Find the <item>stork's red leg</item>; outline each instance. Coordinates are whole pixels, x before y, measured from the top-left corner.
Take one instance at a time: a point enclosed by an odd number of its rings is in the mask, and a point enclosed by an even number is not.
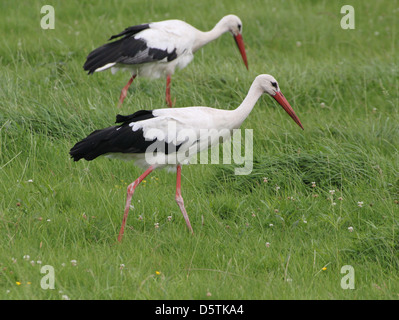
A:
[[[151,165],[142,175],[131,184],[127,187],[127,197],[124,214],[122,223],[120,231],[118,237],[118,241],[121,242],[123,236],[129,210],[131,202],[132,197],[136,188],[142,181],[146,177],[153,171],[153,167]]]
[[[171,100],[170,91],[171,76],[169,75],[167,76],[166,89],[166,101],[169,107],[172,107],[173,105]]]
[[[181,193],[181,165],[178,165],[177,168],[176,187],[176,196],[175,198],[178,205],[183,215],[187,225],[187,226],[193,235],[194,233],[190,223],[188,215],[184,206],[184,202]]]
[[[134,79],[135,79],[136,75],[132,75],[132,76],[128,82],[122,90],[120,96],[118,107],[121,108],[124,100],[127,95],[128,88],[129,88]]]

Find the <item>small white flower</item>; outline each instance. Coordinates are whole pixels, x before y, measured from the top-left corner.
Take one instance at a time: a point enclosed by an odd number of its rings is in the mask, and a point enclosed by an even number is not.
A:
[[[24,255],[23,258],[25,260],[29,260],[30,258],[30,256],[28,255]]]
[[[77,265],[77,261],[76,260],[72,260],[70,261],[72,265],[72,266],[76,266]]]
[[[120,264],[120,270],[121,270],[126,266],[124,264]]]
[[[263,180],[264,183],[267,183],[268,182],[268,178],[266,177],[264,177]]]
[[[159,228],[159,223],[154,223],[155,228]]]
[[[138,219],[141,220],[139,221],[143,220],[142,214],[141,216],[140,214]]]
[[[52,220],[48,219],[45,221],[49,222]]]
[[[42,262],[43,261],[39,260],[35,262],[38,264],[42,264]]]
[[[329,190],[329,192],[332,196],[333,195],[335,194],[335,190]]]
[[[360,201],[358,203],[357,201],[357,205],[360,207],[363,207],[363,203],[364,202]]]
[[[335,206],[336,204],[336,202],[333,202],[332,205]]]
[[[170,221],[172,220],[172,216],[168,216],[167,218],[169,222]]]
[[[321,108],[325,108],[325,103],[323,102],[320,103]]]
[[[30,179],[26,182],[32,183],[33,181],[34,180]]]
[[[268,242],[266,242],[266,247],[270,248],[268,247],[270,247],[270,243]]]
[[[17,261],[17,259],[13,257],[11,259],[13,263],[16,263]]]
[[[30,261],[30,263],[33,267],[35,265],[35,261],[31,260],[33,261]]]
[[[269,224],[269,227],[273,227],[274,225],[273,224]]]
[[[62,300],[70,300],[70,298],[66,295],[62,295]]]
[[[64,263],[62,263],[61,266],[64,267],[67,265]]]
[[[296,44],[297,47],[299,47],[303,44],[299,41],[297,41]]]
[[[349,232],[353,232],[354,228],[352,227],[348,227]]]
[[[307,224],[307,220],[303,220],[303,223]]]
[[[277,184],[275,188],[277,189],[275,190],[277,190],[281,189],[280,188]]]

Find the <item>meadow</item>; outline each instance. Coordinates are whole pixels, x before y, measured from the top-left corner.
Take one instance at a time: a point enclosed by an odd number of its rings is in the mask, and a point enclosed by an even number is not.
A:
[[[0,273],[0,299],[252,299],[399,299],[399,66],[398,42],[399,1],[258,0],[182,1],[4,1],[0,3]],[[88,53],[128,26],[173,18],[184,20],[201,30],[209,30],[225,15],[231,13],[241,17],[249,67],[246,71],[232,37],[226,34],[197,52],[191,64],[172,78],[172,98],[176,98],[176,107],[199,106],[234,109],[241,103],[255,77],[263,72],[273,75],[304,126],[303,132],[269,96],[262,96],[241,128],[253,130],[254,167],[251,175],[234,175],[235,164],[201,164],[182,167],[182,193],[195,235],[189,233],[174,198],[176,176],[165,171],[155,171],[136,190],[123,242],[116,241],[122,219],[127,186],[143,172],[131,163],[105,158],[74,163],[67,154],[72,146],[94,130],[113,125],[117,113],[130,114],[138,110],[166,107],[164,100],[165,81],[137,78],[130,88],[122,110],[116,108],[120,92],[130,74],[103,72],[88,76],[82,67]],[[41,6],[51,4],[55,10],[55,30],[44,30],[40,28]],[[340,9],[347,3],[355,8],[355,30],[342,30]],[[354,289],[342,289],[343,266],[351,266],[354,272]],[[54,269],[54,289],[42,289],[45,264]]]

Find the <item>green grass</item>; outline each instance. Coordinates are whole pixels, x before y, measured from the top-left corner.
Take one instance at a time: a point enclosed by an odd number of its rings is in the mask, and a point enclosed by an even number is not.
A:
[[[355,10],[356,30],[342,30],[340,9],[347,1],[184,1],[129,1],[47,1],[55,7],[56,21],[55,30],[41,30],[40,25],[42,1],[7,1],[1,1],[0,81],[0,299],[62,299],[63,294],[72,299],[398,299],[399,289],[399,113],[398,1],[350,1]],[[196,236],[190,236],[174,198],[175,175],[156,170],[136,191],[123,243],[117,245],[116,240],[122,218],[127,186],[143,171],[130,163],[101,158],[94,161],[73,163],[67,154],[72,145],[94,130],[114,124],[120,90],[130,77],[127,73],[86,75],[82,67],[88,52],[129,25],[172,18],[182,19],[203,30],[210,29],[224,14],[234,13],[241,17],[250,70],[246,71],[231,36],[227,34],[196,53],[194,61],[172,78],[172,96],[176,98],[176,107],[196,105],[233,109],[240,104],[254,78],[261,73],[273,74],[305,127],[304,132],[267,96],[261,98],[241,128],[254,129],[254,167],[251,176],[234,176],[235,165],[197,165],[183,168],[183,196]],[[140,109],[164,107],[165,80],[136,79],[128,93],[122,112],[128,114]],[[355,271],[355,290],[343,290],[340,285],[343,276],[340,272],[343,265],[352,265]],[[53,265],[55,273],[55,290],[45,290],[40,287],[43,265]]]

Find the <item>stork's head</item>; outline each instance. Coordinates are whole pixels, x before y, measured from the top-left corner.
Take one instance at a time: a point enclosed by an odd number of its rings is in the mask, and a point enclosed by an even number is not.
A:
[[[290,116],[302,129],[304,129],[299,119],[290,105],[280,90],[279,85],[277,81],[273,76],[267,74],[264,74],[257,76],[254,82],[260,87],[263,92],[268,94],[276,100]]]
[[[242,23],[239,17],[236,16],[231,14],[224,17],[220,21],[233,36],[238,36],[236,35],[242,34]]]
[[[242,23],[240,19],[240,18],[235,15],[228,15],[224,17],[223,17],[218,24],[220,24],[225,30],[230,32],[233,36],[238,47],[246,67],[248,70],[248,65],[245,48],[244,43],[242,37]]]
[[[280,89],[277,80],[272,76],[267,74],[263,74],[256,77],[255,81],[261,88],[263,92],[273,96],[278,92],[280,92]]]

